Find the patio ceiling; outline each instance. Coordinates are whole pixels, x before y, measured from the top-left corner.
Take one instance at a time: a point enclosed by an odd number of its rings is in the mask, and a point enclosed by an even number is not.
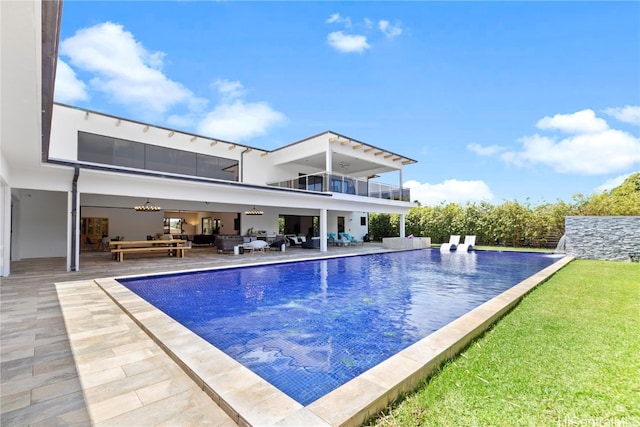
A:
[[[331,168],[332,172],[345,175],[365,178],[373,175],[400,170],[402,163],[398,164],[397,168],[390,167],[374,162],[368,160],[334,152],[332,155],[332,163]],[[326,158],[324,153],[319,153],[292,161],[291,163],[324,171],[326,170]]]

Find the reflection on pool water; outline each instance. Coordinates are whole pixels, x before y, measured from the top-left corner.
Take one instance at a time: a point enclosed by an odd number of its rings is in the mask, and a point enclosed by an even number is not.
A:
[[[437,250],[411,251],[305,261],[137,278],[119,279],[122,284],[302,404],[308,404],[528,277],[557,261],[559,256],[528,253],[493,252],[441,253]]]

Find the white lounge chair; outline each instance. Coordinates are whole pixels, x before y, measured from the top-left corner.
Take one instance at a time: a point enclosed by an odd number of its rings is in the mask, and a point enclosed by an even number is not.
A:
[[[456,250],[458,245],[459,245],[460,237],[459,235],[451,235],[448,243],[445,243],[441,245],[440,250],[442,252],[447,252],[451,251]]]
[[[457,248],[458,253],[462,251],[466,252],[474,249],[474,247],[476,240],[476,236],[474,235],[466,235],[465,238],[464,243],[458,245]]]
[[[300,246],[304,243],[306,242],[306,236],[305,236],[286,235],[285,237],[287,237],[290,243],[290,246]]]

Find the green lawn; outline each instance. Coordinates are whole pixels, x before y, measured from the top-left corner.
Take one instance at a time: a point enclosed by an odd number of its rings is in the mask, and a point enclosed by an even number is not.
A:
[[[527,296],[517,307],[455,359],[447,364],[419,389],[370,423],[379,426],[640,426],[640,263],[630,263],[578,260],[571,263]]]

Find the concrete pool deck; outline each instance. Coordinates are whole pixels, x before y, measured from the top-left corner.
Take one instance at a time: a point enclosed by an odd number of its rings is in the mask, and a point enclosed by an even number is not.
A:
[[[358,425],[395,399],[398,393],[411,389],[443,360],[452,356],[503,314],[527,292],[571,260],[565,258],[470,313],[447,326],[447,332],[438,331],[306,407],[297,403],[112,280],[99,278],[303,259],[350,254],[383,252],[381,245],[368,244],[363,247],[335,248],[326,254],[304,249],[241,256],[217,255],[204,248],[190,251],[186,258],[133,258],[121,264],[110,261],[109,253],[86,253],[81,260],[82,272],[64,272],[64,260],[30,260],[12,264],[12,277],[2,279],[1,420],[2,425],[291,425]],[[464,341],[452,340],[453,333]],[[98,285],[108,292],[112,299]]]

